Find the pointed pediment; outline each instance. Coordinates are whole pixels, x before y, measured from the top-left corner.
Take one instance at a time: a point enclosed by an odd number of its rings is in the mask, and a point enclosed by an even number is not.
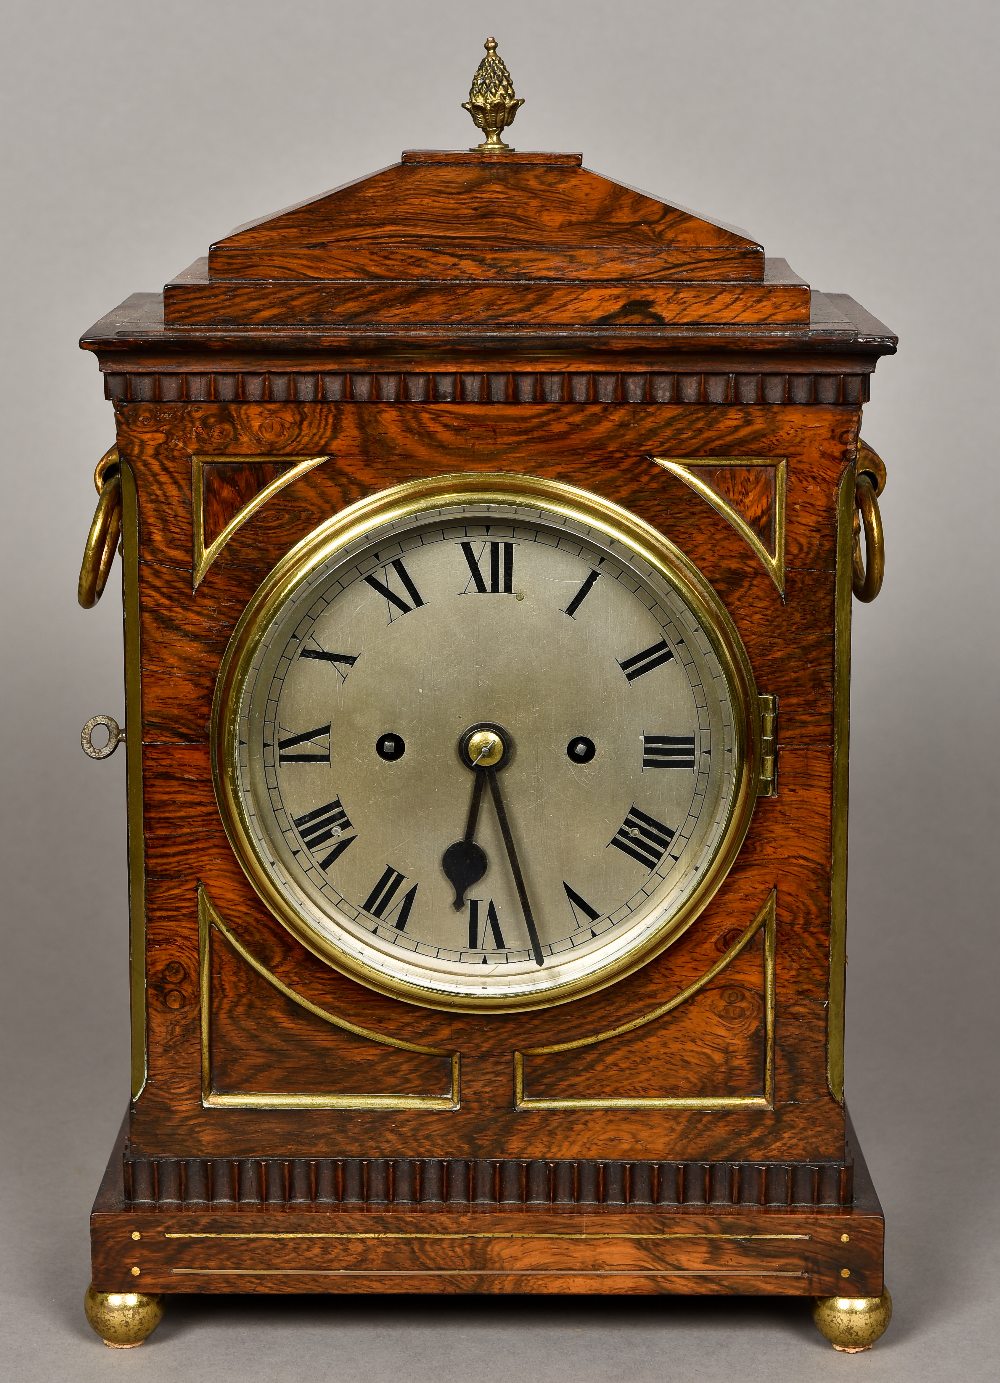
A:
[[[338,278],[342,277],[461,278],[495,274],[521,278],[575,277],[598,280],[617,276],[733,280],[762,279],[765,259],[761,247],[737,232],[656,200],[584,168],[579,154],[495,157],[418,153],[405,154],[401,163],[242,228],[214,244],[208,258],[212,277]]]
[[[164,289],[165,321],[177,326],[478,326],[576,326],[805,325],[809,317],[809,289],[779,261],[766,261],[760,244],[738,232],[584,169],[580,155],[410,152],[395,166],[247,225],[214,243],[206,260],[198,261]]]

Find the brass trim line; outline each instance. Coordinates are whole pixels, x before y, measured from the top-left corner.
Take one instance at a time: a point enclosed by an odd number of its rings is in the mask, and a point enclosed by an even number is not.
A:
[[[743,456],[727,457],[673,457],[649,456],[650,460],[675,475],[698,494],[729,523],[747,543],[769,573],[780,594],[784,597],[787,475],[787,458]],[[720,468],[730,466],[773,467],[775,471],[774,550],[769,550],[745,519],[699,476],[695,472],[697,468]]]
[[[274,1109],[363,1109],[368,1110],[441,1109],[454,1111],[460,1107],[461,1054],[405,1041],[360,1026],[313,1003],[287,986],[248,950],[227,927],[211,900],[204,885],[199,883],[198,897],[202,1105],[206,1107],[224,1107]],[[241,959],[286,998],[315,1016],[353,1035],[386,1047],[434,1057],[450,1058],[450,1091],[444,1095],[347,1093],[308,1094],[293,1092],[245,1092],[219,1093],[211,1087],[211,933],[214,928]]]
[[[261,1239],[270,1240],[293,1239],[346,1240],[439,1240],[484,1239],[598,1241],[607,1240],[690,1240],[762,1241],[811,1240],[812,1235],[804,1233],[739,1233],[684,1231],[642,1232],[521,1232],[515,1231],[493,1232],[337,1232],[329,1231],[271,1232],[178,1232],[164,1231],[163,1237],[167,1239]]]
[[[652,1268],[623,1267],[603,1270],[581,1269],[572,1264],[560,1268],[550,1269],[497,1267],[485,1269],[467,1268],[438,1268],[388,1269],[377,1267],[349,1269],[295,1268],[200,1268],[182,1267],[169,1269],[172,1275],[224,1276],[290,1276],[313,1277],[323,1276],[352,1277],[489,1277],[493,1276],[619,1278],[640,1277],[779,1278],[806,1278],[805,1270],[707,1269],[683,1269],[669,1266]]]
[[[835,591],[833,770],[830,956],[827,1051],[827,1076],[829,1091],[839,1103],[844,1101],[844,1044],[846,956],[850,707],[851,633],[853,598],[853,548],[855,485],[855,470],[853,466],[846,469],[840,484],[837,509],[837,547]]]
[[[776,889],[773,889],[754,920],[739,938],[701,978],[665,1003],[627,1023],[575,1040],[514,1052],[514,1104],[516,1109],[698,1109],[773,1108],[774,1098],[775,974],[776,954]],[[762,1075],[763,1093],[759,1096],[729,1096],[541,1097],[532,1097],[525,1093],[525,1057],[555,1054],[597,1044],[623,1035],[664,1017],[690,999],[728,967],[762,928],[764,936],[763,990],[765,1034],[764,1068]]]
[[[139,580],[139,520],[135,475],[125,458],[120,460],[120,473],[122,512],[122,570],[124,651],[127,832],[127,855],[129,902],[130,1002],[130,1053],[131,1093],[133,1100],[141,1094],[148,1075],[146,989],[146,918],[143,808],[142,721]]]
[[[223,548],[241,527],[285,487],[329,458],[329,454],[314,456],[258,455],[242,456],[233,454],[211,455],[198,454],[191,457],[192,481],[193,566],[192,590],[196,590]],[[270,482],[242,507],[211,542],[206,545],[204,523],[205,467],[213,464],[248,465],[283,464],[288,466],[288,470]]]

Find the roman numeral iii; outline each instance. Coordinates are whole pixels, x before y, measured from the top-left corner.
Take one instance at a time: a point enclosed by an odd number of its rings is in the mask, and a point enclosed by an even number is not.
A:
[[[279,764],[310,762],[330,762],[331,751],[330,738],[331,726],[329,722],[324,726],[279,738],[277,742]]]
[[[512,593],[514,549],[513,543],[508,541],[491,541],[482,543],[477,556],[472,542],[462,541],[461,546],[472,577],[462,594],[468,594],[473,587],[477,593]],[[483,565],[488,554],[488,577]]]
[[[325,870],[356,840],[353,827],[339,798],[323,805],[292,820],[304,844],[317,858],[321,868]],[[320,848],[331,843],[333,848],[320,854]]]
[[[366,583],[385,598],[389,606],[389,621],[422,606],[424,602],[402,560],[396,559],[382,569],[383,580],[373,575],[363,577]],[[392,588],[393,575],[403,589],[402,595]],[[398,612],[395,616],[394,609]]]
[[[622,825],[609,843],[649,869],[654,869],[676,835],[673,830],[633,805]]]
[[[665,768],[694,769],[695,765],[694,735],[679,736],[643,734],[643,768]]]
[[[394,920],[394,925],[398,931],[404,931],[412,909],[418,885],[415,883],[398,898],[401,887],[406,881],[406,876],[388,865],[363,905],[364,910],[380,920]]]
[[[630,683],[672,659],[673,654],[665,639],[624,660],[619,660],[619,665]]]

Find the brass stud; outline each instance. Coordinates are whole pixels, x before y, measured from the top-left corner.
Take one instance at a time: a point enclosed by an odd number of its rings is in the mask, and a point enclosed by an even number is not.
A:
[[[137,1230],[131,1232],[131,1237],[133,1241],[137,1241],[141,1240],[141,1233]]]
[[[841,1243],[850,1243],[850,1235],[844,1232],[840,1237]]]
[[[840,1270],[840,1276],[843,1278],[850,1278],[851,1272],[848,1268],[844,1268]]]
[[[137,1277],[140,1275],[141,1271],[139,1267],[134,1265],[130,1271],[132,1276]]]

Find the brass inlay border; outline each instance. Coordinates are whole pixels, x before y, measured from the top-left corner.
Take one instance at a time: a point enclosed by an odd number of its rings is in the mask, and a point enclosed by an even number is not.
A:
[[[748,544],[768,572],[780,593],[784,596],[787,471],[787,458],[745,456],[727,457],[672,457],[650,456],[650,460],[676,476],[702,497],[713,508],[726,519]],[[697,468],[719,468],[736,466],[759,468],[769,467],[775,470],[774,546],[771,552],[738,511],[696,474]]]
[[[627,1023],[571,1041],[514,1052],[514,1103],[516,1109],[698,1109],[773,1108],[774,1093],[775,970],[776,948],[776,889],[773,889],[754,920],[739,938],[703,976],[664,1004]],[[727,968],[761,929],[764,935],[764,1004],[765,1046],[762,1095],[756,1096],[673,1096],[533,1097],[525,1093],[525,1057],[566,1052],[606,1041],[633,1031],[670,1013],[691,998]]]
[[[313,1003],[287,986],[243,945],[225,924],[203,884],[198,885],[201,1058],[202,1103],[205,1107],[397,1110],[410,1109],[433,1109],[456,1110],[460,1107],[461,1054],[405,1041],[361,1026]],[[241,959],[285,997],[315,1016],[355,1036],[387,1047],[435,1057],[451,1057],[451,1089],[446,1095],[346,1093],[309,1094],[292,1092],[251,1093],[247,1092],[220,1093],[212,1089],[210,1044],[211,1028],[211,933],[214,928]]]
[[[221,550],[241,527],[282,489],[329,458],[328,454],[316,456],[256,455],[243,456],[233,454],[211,455],[192,455],[193,590],[196,590]],[[214,539],[206,545],[204,524],[205,468],[213,464],[241,464],[245,465],[284,464],[288,469],[265,486],[235,514]]]
[[[681,1239],[743,1241],[761,1241],[810,1240],[812,1236],[806,1233],[736,1233],[691,1231],[609,1232],[565,1232],[557,1231],[535,1232],[504,1231],[458,1232],[350,1232],[316,1231],[290,1232],[271,1231],[217,1232],[163,1232],[165,1239],[229,1239],[410,1240],[457,1240],[468,1239],[559,1240],[583,1241],[598,1240],[668,1240]]]
[[[856,468],[852,466],[845,471],[838,494],[834,661],[834,716],[830,957],[827,1048],[827,1080],[831,1094],[842,1104],[844,1097],[844,1039],[846,956],[848,837],[851,641],[853,579],[852,556]]]
[[[124,651],[128,886],[129,890],[130,1002],[130,1066],[132,1099],[141,1095],[147,1078],[146,941],[143,805],[141,662],[139,602],[139,521],[135,476],[126,459],[120,457],[120,473],[122,508],[122,568]]]

